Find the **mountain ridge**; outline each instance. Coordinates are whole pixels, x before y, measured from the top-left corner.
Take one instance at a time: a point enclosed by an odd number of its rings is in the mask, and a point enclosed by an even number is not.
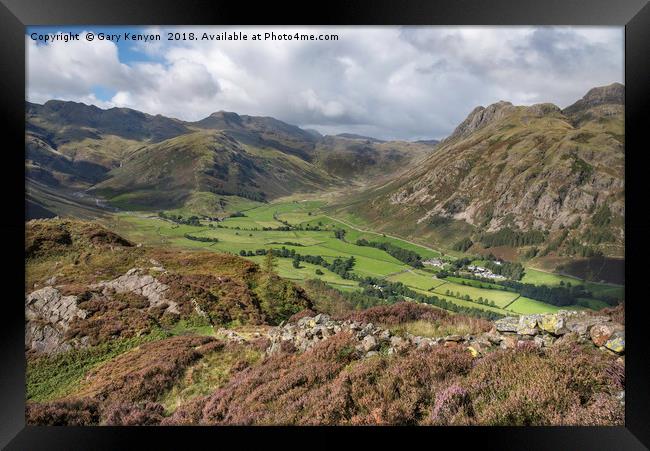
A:
[[[236,196],[261,201],[298,192],[313,192],[362,181],[370,177],[385,176],[411,163],[429,150],[426,146],[403,142],[364,141],[339,137],[321,136],[271,117],[242,115],[233,112],[217,111],[198,121],[192,122],[151,115],[127,108],[104,109],[82,103],[51,100],[42,105],[26,102],[26,157],[27,179],[36,181],[50,193],[43,195],[41,188],[32,187],[31,211],[55,211],[79,193],[102,196],[122,208],[180,208],[198,193],[206,193],[215,212],[223,211],[224,196]],[[215,138],[219,145],[206,154],[208,136]],[[62,197],[56,206],[47,203],[44,197]],[[147,166],[144,155],[157,164]],[[204,163],[209,160],[213,166],[207,168]],[[197,161],[188,162],[192,155]],[[204,151],[192,149],[196,145]],[[173,171],[175,163],[181,165]]]
[[[624,195],[624,145],[622,84],[591,89],[581,100],[564,110],[548,102],[522,107],[503,101],[487,106],[474,108],[463,122],[419,164],[387,183],[377,185],[338,206],[332,207],[333,211],[355,211],[375,226],[390,232],[380,218],[393,217],[402,219],[393,226],[415,235],[421,234],[450,247],[453,241],[471,237],[473,243],[481,242],[484,236],[506,229],[524,232],[538,230],[550,235],[540,243],[550,245],[543,251],[554,252],[552,239],[563,241],[557,246],[578,254],[602,251],[607,255],[623,255]],[[446,237],[434,231],[444,225]],[[607,218],[599,222],[594,217],[597,213]]]

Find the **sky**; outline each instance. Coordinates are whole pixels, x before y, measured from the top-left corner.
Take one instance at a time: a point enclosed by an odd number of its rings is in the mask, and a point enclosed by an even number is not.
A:
[[[385,139],[443,139],[477,106],[505,100],[521,106],[550,101],[562,108],[580,99],[590,88],[624,81],[624,36],[622,27],[228,27],[83,27],[29,27],[26,32],[27,100],[40,104],[52,99],[76,101],[104,108],[123,107],[190,121],[199,120],[216,111],[232,111],[241,114],[271,117],[325,134],[354,133]],[[250,40],[253,34],[268,32],[291,34],[338,35],[338,40]],[[45,42],[32,39],[32,33],[43,35],[65,32],[80,33],[81,40]],[[201,40],[203,33],[213,34],[245,32],[248,41]],[[124,33],[159,34],[162,41],[124,41]],[[121,41],[85,40],[87,32],[121,35]],[[197,40],[167,40],[168,33],[195,33]]]

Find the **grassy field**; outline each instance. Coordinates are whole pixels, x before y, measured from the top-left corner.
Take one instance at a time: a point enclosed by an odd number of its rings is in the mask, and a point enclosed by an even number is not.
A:
[[[558,286],[562,282],[574,285],[582,283],[581,280],[576,278],[547,272],[535,269],[530,267],[525,269],[525,273],[521,281],[524,283],[529,283],[539,285]]]
[[[425,290],[430,290],[440,285],[445,283],[444,281],[436,278],[430,274],[416,270],[407,270],[407,272],[400,273],[387,277],[387,280],[394,282],[400,282],[409,287]]]
[[[552,313],[556,312],[562,309],[573,309],[569,307],[559,307],[524,297],[520,297],[508,306],[508,310],[520,314]]]
[[[446,281],[472,286],[478,288],[492,289],[499,290],[504,290],[504,288],[497,284],[479,281],[470,279],[459,277],[450,276],[445,278]]]
[[[479,304],[475,302],[469,301],[446,295],[433,292],[429,292],[424,290],[414,289],[414,291],[430,296],[434,295],[439,298],[444,299],[450,302],[460,306],[474,308],[497,313],[504,315],[512,315],[512,313],[496,306],[492,306]]]
[[[559,309],[555,306],[531,299],[520,297],[518,293],[502,289],[499,285],[455,277],[439,279],[431,272],[412,268],[380,249],[354,244],[359,238],[389,243],[416,252],[424,258],[441,257],[439,252],[401,239],[367,231],[358,230],[350,226],[351,222],[360,228],[364,226],[357,218],[347,217],[340,221],[324,214],[322,209],[324,201],[291,199],[268,204],[244,201],[238,204],[245,216],[228,218],[219,222],[201,220],[201,226],[182,225],[163,219],[152,213],[121,213],[114,216],[107,224],[133,241],[155,245],[174,246],[239,254],[241,250],[248,251],[284,247],[302,255],[320,256],[329,262],[338,257],[355,257],[354,273],[360,276],[383,278],[393,282],[399,282],[423,294],[441,297],[457,304],[505,314],[551,312]],[[276,270],[281,276],[301,283],[308,279],[319,278],[335,288],[348,291],[360,289],[357,282],[344,279],[325,268],[304,262],[296,269],[289,258],[279,258]],[[573,284],[584,283],[578,279],[527,268],[522,282],[555,286],[563,282]],[[619,296],[623,290],[622,286],[590,283],[586,286],[596,294]],[[606,304],[594,299],[583,299],[576,308],[601,308]],[[217,243],[186,239],[186,234],[196,237],[218,239]],[[300,227],[304,230],[263,230],[267,228],[277,229],[287,224]],[[334,231],[343,228],[346,232],[343,240],[336,238]],[[494,306],[475,303],[479,298],[494,302]],[[245,258],[259,263],[263,260],[260,255]],[[305,230],[308,226],[320,230]],[[468,295],[471,300],[461,299]],[[315,274],[318,269],[324,274]],[[184,214],[182,210],[174,214]]]
[[[526,268],[522,282],[538,285],[559,286],[561,282],[568,283],[575,285],[583,285],[596,296],[610,296],[624,299],[624,286],[612,284],[592,282],[586,282],[578,278],[541,271],[533,268]]]
[[[338,275],[322,267],[301,261],[300,268],[293,268],[291,259],[283,259],[281,258],[277,260],[276,273],[282,277],[299,282],[305,281],[305,280],[318,278],[338,289],[359,289],[357,282],[350,280],[343,279]],[[257,256],[255,257],[246,257],[251,260],[261,265],[264,256]],[[319,268],[323,273],[323,275],[318,275],[314,272]]]
[[[115,226],[132,240],[152,244],[173,245],[222,251],[239,254],[240,250],[251,251],[262,249],[287,247],[303,255],[319,255],[329,261],[337,257],[347,258],[353,256],[356,260],[354,271],[361,276],[382,277],[408,269],[409,267],[380,249],[355,245],[346,234],[346,242],[335,238],[333,230],[341,226],[333,221],[323,217],[306,222],[301,220],[310,217],[309,212],[319,207],[317,202],[302,203],[286,202],[287,203],[265,205],[246,211],[246,217],[229,218],[219,224],[225,228],[215,228],[181,225],[149,215],[121,214]],[[267,227],[276,228],[285,225],[274,218],[285,220],[285,216],[296,221],[289,223],[315,226],[322,222],[321,231],[296,230],[286,231],[268,230],[258,230]],[[306,274],[305,270],[293,268],[287,259],[289,266],[283,265],[283,276],[293,279],[303,279]],[[212,243],[187,240],[185,233],[197,237],[216,238],[220,241]],[[315,267],[308,272],[315,277]],[[335,276],[325,269],[320,268],[331,276]],[[241,230],[242,228],[253,229],[257,230]],[[294,243],[300,245],[293,245],[284,243]]]
[[[491,289],[483,289],[451,282],[446,283],[438,286],[432,291],[437,294],[445,295],[448,290],[456,296],[464,297],[468,295],[474,301],[479,299],[479,297],[485,300],[494,301],[495,305],[499,307],[504,307],[515,299],[519,294],[507,291]]]

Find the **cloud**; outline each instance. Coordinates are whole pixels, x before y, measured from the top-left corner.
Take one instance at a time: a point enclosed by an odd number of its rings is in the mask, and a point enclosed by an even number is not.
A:
[[[26,37],[27,67],[27,83],[28,99],[36,101],[45,101],[52,98],[69,99],[94,99],[93,88],[98,85],[107,86],[128,85],[128,66],[121,64],[118,57],[118,49],[113,43],[105,41],[84,42],[80,41],[47,45],[37,45],[35,41]]]
[[[623,80],[623,28],[567,27],[322,27],[283,27],[272,29],[277,33],[338,34],[338,41],[165,41],[167,29],[146,29],[164,36],[161,42],[118,44],[105,41],[58,43],[38,46],[28,38],[28,99],[38,102],[56,98],[94,103],[101,107],[122,106],[188,120],[198,120],[219,109],[244,114],[272,116],[290,123],[317,129],[326,133],[354,132],[385,138],[413,139],[445,137],[476,105],[485,105],[504,99],[520,105],[551,101],[561,107],[571,104],[592,87]],[[169,29],[178,32],[211,33],[241,31],[249,34],[269,32],[268,28],[244,27],[186,27]],[[97,86],[113,94],[110,98],[99,98]]]

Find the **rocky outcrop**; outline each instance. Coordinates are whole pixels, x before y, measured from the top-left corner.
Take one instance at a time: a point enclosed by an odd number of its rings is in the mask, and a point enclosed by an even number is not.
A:
[[[39,353],[56,353],[68,350],[75,347],[82,347],[88,344],[88,337],[75,338],[71,339],[65,335],[74,319],[85,319],[88,313],[78,305],[81,301],[77,295],[64,296],[54,285],[58,279],[54,276],[46,281],[47,286],[32,292],[25,297],[25,343],[26,349]],[[129,292],[145,297],[148,301],[148,309],[160,307],[163,312],[179,314],[179,308],[176,302],[167,298],[165,294],[170,288],[150,275],[143,268],[132,268],[123,275],[110,281],[103,282],[89,286],[88,294],[96,301],[108,303],[115,294]],[[153,267],[149,270],[157,272],[164,272],[164,268],[157,262],[152,261]],[[194,309],[205,315],[197,305]]]
[[[73,345],[65,340],[65,333],[74,318],[86,318],[86,312],[78,307],[76,296],[63,296],[60,291],[55,288],[48,286],[30,293],[26,298],[25,305],[25,343],[26,349],[38,352],[58,352],[70,349]]]
[[[482,355],[494,349],[513,349],[528,343],[541,348],[551,347],[565,335],[571,334],[583,343],[590,343],[606,352],[623,355],[625,350],[625,340],[624,327],[620,324],[612,322],[608,316],[597,316],[582,312],[561,311],[553,314],[539,314],[508,317],[495,321],[494,326],[489,332],[476,335],[451,335],[433,338],[416,336],[410,334],[396,335],[389,330],[370,323],[362,323],[354,321],[335,321],[325,314],[303,317],[295,323],[289,323],[273,329],[269,333],[270,344],[267,350],[268,355],[289,349],[300,351],[308,350],[318,343],[342,332],[351,334],[356,340],[354,351],[362,356],[370,357],[380,352],[391,354],[414,347],[453,346],[462,346],[475,357]],[[240,336],[231,338],[240,342]]]
[[[143,268],[132,268],[123,275],[111,281],[99,283],[91,287],[95,289],[101,289],[103,295],[109,295],[114,292],[117,293],[130,292],[147,297],[151,307],[157,307],[164,304],[168,305],[167,310],[172,313],[179,313],[178,304],[172,300],[166,299],[165,292],[170,288],[166,285],[161,283],[151,275],[147,274]],[[151,269],[158,271],[164,270],[158,264]]]
[[[616,104],[623,105],[625,96],[624,87],[621,83],[613,83],[606,86],[591,88],[584,97],[563,110],[563,113],[570,115],[599,105],[608,104]]]
[[[513,111],[514,107],[512,103],[505,101],[499,101],[499,102],[492,104],[487,107],[479,106],[474,109],[461,124],[459,124],[452,134],[442,142],[444,143],[457,138],[461,138],[467,136],[493,122],[501,119]]]

